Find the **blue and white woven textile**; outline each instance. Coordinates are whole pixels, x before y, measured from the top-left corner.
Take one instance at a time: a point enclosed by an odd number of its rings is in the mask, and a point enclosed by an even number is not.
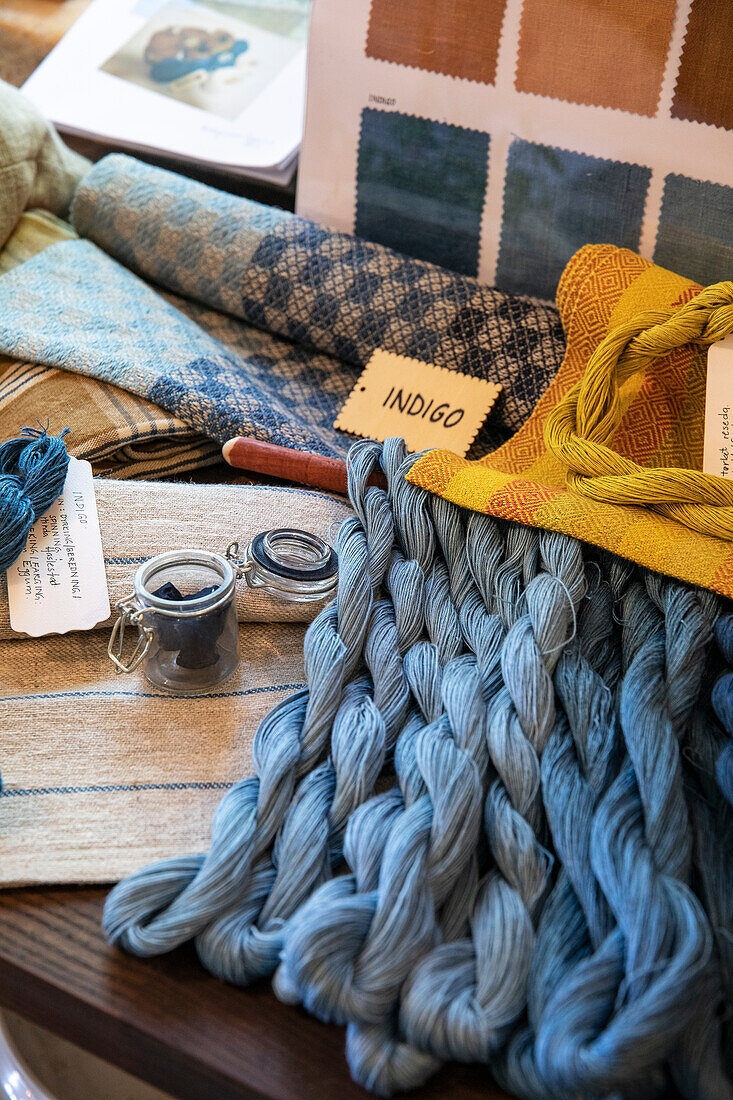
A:
[[[145,396],[220,443],[237,433],[329,455],[344,455],[351,439],[331,426],[359,373],[377,347],[502,383],[503,394],[471,453],[477,456],[493,448],[524,423],[560,365],[565,344],[557,313],[553,306],[499,293],[471,279],[321,227],[290,214],[223,193],[116,154],[101,161],[83,178],[73,202],[72,221],[83,239],[56,244],[0,278],[0,352],[84,373]]]

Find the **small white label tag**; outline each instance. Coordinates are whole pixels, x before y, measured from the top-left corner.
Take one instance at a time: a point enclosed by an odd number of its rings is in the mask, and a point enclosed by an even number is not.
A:
[[[733,417],[733,335],[711,345],[708,352],[705,414],[703,472],[733,479],[733,443],[732,439]]]
[[[10,620],[12,630],[36,637],[56,633],[90,629],[110,616],[110,607],[102,546],[90,463],[71,457],[63,491],[50,510],[32,526],[24,551],[7,572]]]

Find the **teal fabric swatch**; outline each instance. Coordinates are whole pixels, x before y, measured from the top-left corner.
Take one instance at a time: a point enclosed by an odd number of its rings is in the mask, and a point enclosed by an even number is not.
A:
[[[733,188],[670,173],[666,177],[654,255],[656,263],[704,285],[733,278]]]
[[[395,112],[365,109],[362,113],[357,175],[356,234],[420,259],[430,261],[466,275],[476,275],[478,271],[481,219],[488,178],[489,134]]]
[[[636,250],[639,245],[644,208],[651,170],[638,165],[601,159],[557,148],[516,139],[510,147],[505,184],[503,224],[496,278],[497,288],[514,293],[532,293],[548,299],[553,298],[564,267],[576,250],[588,243],[609,243]]]

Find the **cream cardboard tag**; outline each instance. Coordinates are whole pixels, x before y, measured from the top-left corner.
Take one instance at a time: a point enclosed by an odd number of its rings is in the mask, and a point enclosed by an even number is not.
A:
[[[733,425],[733,335],[711,345],[708,352],[706,394],[703,472],[733,479],[733,444],[731,438],[731,429]]]
[[[110,616],[110,607],[102,546],[90,463],[71,457],[62,494],[47,513],[32,526],[24,552],[7,572],[10,623],[13,630],[35,637],[56,633],[90,629]]]
[[[372,356],[346,401],[334,425],[343,431],[382,441],[393,436],[404,437],[408,450],[414,452],[429,448],[446,448],[462,456],[466,454],[501,389],[497,384],[378,349]]]

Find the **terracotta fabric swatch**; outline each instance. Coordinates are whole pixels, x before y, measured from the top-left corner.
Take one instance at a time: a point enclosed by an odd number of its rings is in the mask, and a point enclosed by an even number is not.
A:
[[[0,78],[19,87],[39,65],[88,6],[91,0],[65,0],[61,4],[54,0],[3,0],[0,4]]]
[[[408,66],[487,84],[492,84],[495,78],[499,41],[506,0],[377,0],[373,0],[366,49],[367,56]]]
[[[733,0],[693,0],[687,27],[672,107],[673,117],[709,124],[733,130],[733,51],[731,47],[731,23],[733,19]]]
[[[675,12],[675,0],[590,0],[525,0],[521,24],[519,54],[515,83],[517,90],[584,104],[616,108],[648,116],[655,114],[660,93]]]

